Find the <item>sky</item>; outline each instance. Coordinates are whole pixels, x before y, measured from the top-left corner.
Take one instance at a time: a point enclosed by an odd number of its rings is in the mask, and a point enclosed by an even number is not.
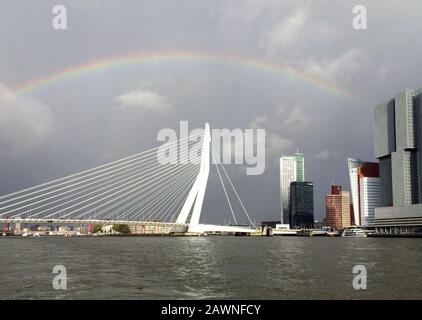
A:
[[[80,171],[158,146],[157,134],[163,127],[178,130],[180,121],[188,120],[190,128],[201,128],[208,121],[212,128],[262,128],[266,130],[266,170],[262,175],[247,176],[244,167],[228,166],[234,184],[250,215],[257,221],[279,219],[280,211],[278,157],[293,154],[297,149],[305,155],[305,179],[314,182],[315,218],[320,220],[325,216],[324,195],[328,193],[332,182],[349,191],[347,157],[373,160],[372,109],[404,89],[422,87],[421,70],[422,44],[415,39],[420,39],[422,2],[415,0],[388,1],[378,0],[359,1],[245,0],[206,1],[190,0],[144,0],[136,1],[86,0],[58,1],[2,0],[0,6],[0,194],[5,194]],[[220,57],[216,59],[159,60],[149,63],[132,64],[86,72],[31,88],[25,86],[49,75],[94,61],[119,56],[157,54],[168,56],[175,52],[187,52],[204,57]],[[206,222],[220,223],[230,215],[215,173],[211,173],[204,204],[203,214]],[[67,30],[56,30],[52,27],[53,7],[59,3],[67,8]],[[359,3],[367,7],[367,30],[353,29],[353,7]],[[304,77],[289,76],[287,72],[274,72],[256,65],[292,70]],[[255,66],[245,65],[242,61],[256,61]]]

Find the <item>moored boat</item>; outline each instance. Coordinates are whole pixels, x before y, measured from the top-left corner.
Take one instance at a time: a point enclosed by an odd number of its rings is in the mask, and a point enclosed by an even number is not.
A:
[[[341,236],[344,237],[367,237],[367,235],[362,229],[358,228],[351,228],[349,229],[345,229],[342,234]]]

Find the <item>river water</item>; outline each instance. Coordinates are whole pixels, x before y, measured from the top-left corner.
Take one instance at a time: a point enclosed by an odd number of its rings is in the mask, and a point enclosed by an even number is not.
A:
[[[272,237],[207,237],[74,237],[70,238],[54,237],[27,238],[15,237],[0,237],[0,299],[6,299],[308,299],[409,299],[422,298],[422,239],[346,238]],[[354,275],[352,271],[355,265],[364,265],[367,271],[367,290],[354,290],[352,283]],[[55,276],[52,272],[54,265],[64,265],[67,273],[67,290],[54,290],[52,283]]]

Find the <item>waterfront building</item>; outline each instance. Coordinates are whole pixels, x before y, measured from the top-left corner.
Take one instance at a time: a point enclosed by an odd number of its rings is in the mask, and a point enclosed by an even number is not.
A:
[[[296,152],[294,155],[296,167],[296,180],[294,180],[300,182],[304,181],[305,177],[304,173],[304,156],[302,153]]]
[[[342,210],[341,217],[342,227],[345,228],[345,227],[349,227],[351,226],[350,217],[350,192],[348,191],[343,191],[340,193],[341,199]]]
[[[342,186],[331,186],[331,193],[325,196],[326,210],[326,216],[327,226],[328,226],[334,229],[342,229],[351,225],[350,220],[350,193],[347,191],[342,191]]]
[[[129,224],[128,226],[132,234],[148,234],[152,235],[157,234],[170,234],[171,229],[172,230],[173,226],[169,224],[155,223],[150,223],[148,224]]]
[[[375,208],[380,206],[380,187],[379,168],[379,164],[374,162],[369,162],[353,159],[348,159],[348,164],[352,205],[351,211],[353,212],[353,216],[351,219],[351,225],[361,225],[365,226],[374,224],[375,214]]]
[[[337,185],[332,185],[331,188],[331,194],[334,194],[339,195],[341,193],[342,189],[342,187]]]
[[[295,181],[291,183],[290,189],[289,214],[290,228],[313,228],[314,224],[314,205],[313,186],[313,182],[303,182]]]
[[[378,232],[397,233],[411,233],[422,230],[422,88],[417,90],[405,89],[387,102],[377,105],[374,109],[374,120],[373,124],[374,138],[374,148],[375,156],[379,161],[380,189],[380,207],[375,209],[375,227]]]
[[[290,196],[290,186],[291,182],[297,181],[301,182],[305,180],[304,161],[304,157],[302,153],[297,152],[292,156],[282,156],[280,159],[280,189],[281,211],[281,224],[289,224],[289,212],[290,204],[289,206]]]
[[[50,231],[53,229],[49,226],[38,226],[37,230],[39,231],[48,232],[46,231]]]
[[[361,177],[360,180],[360,195],[359,199],[360,207],[360,224],[364,226],[372,226],[375,220],[375,208],[380,206],[380,188],[379,177]]]
[[[276,224],[276,225],[275,229],[278,230],[290,230],[290,225],[288,224]]]
[[[315,220],[314,223],[314,229],[322,229],[322,228],[324,225],[323,221],[319,221]]]
[[[332,228],[341,228],[341,200],[339,196],[330,194],[325,196],[326,212],[326,221],[327,221],[326,225]]]
[[[276,225],[280,224],[280,221],[262,221],[261,223],[261,227],[269,227],[275,229],[276,227]]]
[[[358,169],[361,165],[363,161],[348,158],[348,167],[350,187],[351,199],[351,205],[353,212],[353,218],[351,222],[355,225],[360,226],[360,216],[359,193],[359,184]]]
[[[350,206],[350,224],[353,225],[351,226],[356,225],[354,215],[353,205],[351,201]]]

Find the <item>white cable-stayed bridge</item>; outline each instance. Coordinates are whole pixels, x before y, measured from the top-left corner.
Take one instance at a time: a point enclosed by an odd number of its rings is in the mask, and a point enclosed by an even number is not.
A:
[[[0,223],[10,223],[47,224],[55,223],[68,224],[87,224],[91,223],[110,224],[158,224],[193,233],[219,232],[248,233],[255,232],[256,229],[226,170],[212,146],[209,124],[206,123],[204,132],[165,144],[166,150],[176,150],[165,155],[167,161],[163,164],[158,160],[162,153],[163,147],[155,148],[55,180],[5,195],[0,196]],[[210,158],[212,158],[235,225],[215,225],[199,223],[211,165]],[[246,226],[239,226],[228,191],[232,191],[248,222]],[[193,151],[192,145],[200,139],[203,146]]]

